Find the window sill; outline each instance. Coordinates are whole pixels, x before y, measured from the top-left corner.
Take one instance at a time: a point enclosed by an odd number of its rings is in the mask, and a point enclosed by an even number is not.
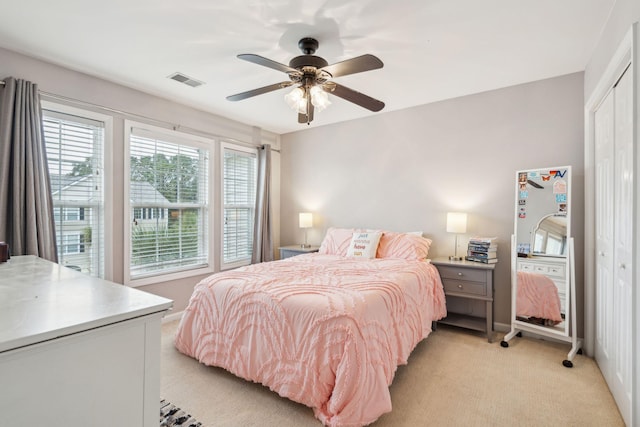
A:
[[[134,279],[130,279],[124,282],[126,285],[132,287],[137,287],[161,283],[208,274],[213,274],[214,270],[212,266],[203,267],[186,270],[175,271],[166,273],[160,272],[152,275]]]

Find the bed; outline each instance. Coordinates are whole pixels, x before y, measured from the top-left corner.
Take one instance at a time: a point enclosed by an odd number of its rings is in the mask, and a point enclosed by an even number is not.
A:
[[[534,322],[539,322],[547,326],[553,326],[563,321],[560,306],[560,300],[557,286],[550,278],[542,274],[522,271],[517,271],[517,284],[516,315]]]
[[[197,285],[181,320],[175,339],[176,349],[208,365],[221,367],[244,379],[261,383],[282,396],[313,408],[315,416],[326,426],[357,426],[369,424],[391,409],[390,386],[398,365],[406,364],[413,348],[431,332],[432,322],[446,316],[444,293],[437,270],[425,259],[430,241],[421,237],[400,233],[381,232],[380,240],[367,256],[362,244],[354,243],[357,231],[349,229],[329,229],[318,253],[301,255],[283,260],[253,265],[212,275]],[[362,256],[354,255],[354,245]]]

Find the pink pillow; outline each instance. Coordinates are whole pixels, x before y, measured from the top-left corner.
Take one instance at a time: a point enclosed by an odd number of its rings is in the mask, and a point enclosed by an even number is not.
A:
[[[331,227],[327,231],[319,249],[319,254],[329,254],[346,256],[348,248],[350,245],[355,229],[335,228]]]
[[[390,232],[384,232],[380,240],[376,257],[379,258],[392,258],[414,260],[421,260],[427,258],[432,240],[413,234]]]

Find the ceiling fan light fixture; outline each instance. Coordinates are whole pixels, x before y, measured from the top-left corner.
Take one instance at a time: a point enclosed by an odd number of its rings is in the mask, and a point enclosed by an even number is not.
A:
[[[298,104],[300,100],[304,99],[305,95],[305,90],[299,86],[294,88],[284,96],[285,101],[290,108],[298,110]]]
[[[314,106],[318,112],[320,112],[327,108],[331,103],[328,94],[319,86],[313,86],[310,90],[311,101]]]
[[[301,114],[307,114],[307,99],[306,92],[304,88],[300,86],[296,87],[284,96],[285,101],[290,108],[296,111]]]

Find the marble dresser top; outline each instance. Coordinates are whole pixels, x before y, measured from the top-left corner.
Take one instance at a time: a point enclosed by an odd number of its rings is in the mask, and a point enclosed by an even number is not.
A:
[[[0,352],[2,352],[98,327],[170,309],[173,303],[171,300],[132,288],[89,276],[51,262],[32,256],[12,257],[7,263],[0,263]]]

